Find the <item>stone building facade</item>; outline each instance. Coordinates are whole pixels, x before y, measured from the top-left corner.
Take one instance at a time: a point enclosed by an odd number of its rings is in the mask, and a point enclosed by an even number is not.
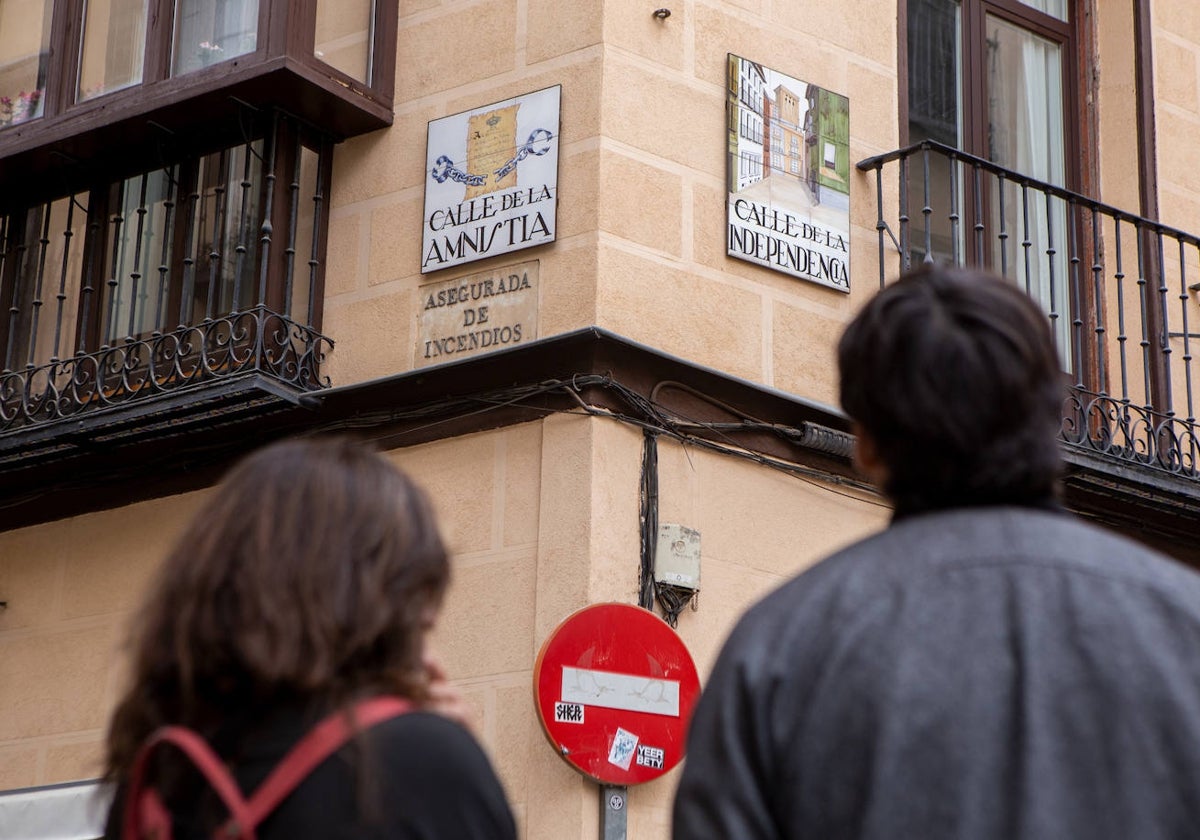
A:
[[[1029,285],[1054,321],[1074,398],[1063,409],[1069,507],[1195,563],[1200,494],[1192,392],[1200,255],[1200,172],[1193,139],[1200,122],[1200,8],[1191,0],[843,0],[663,0],[401,0],[392,3],[0,0],[0,241],[0,602],[0,792],[0,803],[98,776],[105,724],[125,675],[122,639],[144,586],[175,535],[237,455],[282,435],[343,430],[370,438],[431,492],[454,557],[454,581],[435,640],[530,840],[598,837],[598,787],[563,763],[543,737],[534,708],[531,673],[540,644],[571,611],[598,602],[654,603],[652,521],[701,532],[701,596],[678,615],[678,630],[704,677],[733,621],[751,602],[832,550],[885,526],[890,509],[849,463],[850,428],[837,406],[834,346],[842,325],[877,288],[925,257],[987,265]],[[849,155],[842,205],[848,290],[729,254],[734,192],[769,188],[771,107],[757,112],[759,171],[739,173],[738,77],[730,56],[746,59],[764,96],[776,90],[768,71],[848,100],[848,142],[823,141],[806,92],[788,86],[787,136],[814,140],[801,169]],[[504,253],[470,245],[475,260],[429,269],[427,227],[474,232],[488,211],[429,207],[431,126],[468,112],[503,122],[489,107],[558,87],[553,236]],[[675,772],[629,792],[628,836],[666,838]],[[760,235],[800,236],[776,213]],[[777,181],[763,207],[796,208]]]

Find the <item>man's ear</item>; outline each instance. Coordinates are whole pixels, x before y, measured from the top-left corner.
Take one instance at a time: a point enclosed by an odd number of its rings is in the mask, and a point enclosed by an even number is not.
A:
[[[880,455],[876,441],[864,428],[861,424],[854,422],[852,430],[855,436],[854,462],[859,470],[878,488],[882,490],[886,482],[888,475],[886,466]]]

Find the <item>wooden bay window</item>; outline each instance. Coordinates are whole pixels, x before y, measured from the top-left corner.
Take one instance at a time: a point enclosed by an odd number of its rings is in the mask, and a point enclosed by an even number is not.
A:
[[[397,10],[394,4],[350,0],[0,0],[0,377],[0,432],[242,373],[262,374],[298,391],[320,386],[318,363],[331,342],[319,334],[333,145],[343,138],[391,124]]]
[[[355,0],[0,0],[0,196],[48,198],[77,176],[87,182],[98,168],[127,175],[137,172],[163,142],[191,144],[198,153],[240,141],[246,109],[279,109],[322,128],[338,140],[391,124],[397,21],[396,4]]]

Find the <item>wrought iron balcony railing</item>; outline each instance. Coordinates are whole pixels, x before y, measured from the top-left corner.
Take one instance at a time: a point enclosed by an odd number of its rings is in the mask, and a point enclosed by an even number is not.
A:
[[[1200,481],[1200,445],[1196,419],[1193,350],[1200,338],[1189,326],[1200,318],[1196,294],[1200,289],[1200,238],[931,141],[860,161],[858,170],[875,173],[880,285],[921,261],[942,261],[990,269],[1017,282],[1041,303],[1049,319],[1070,385],[1060,435],[1069,447],[1158,471]],[[898,254],[894,263],[888,256],[890,242]]]
[[[332,143],[284,114],[265,114],[243,143],[202,155],[183,155],[174,162],[118,179],[104,172],[91,181],[77,176],[69,192],[51,201],[0,207],[0,434],[167,394],[196,392],[203,386],[258,374],[284,394],[323,387],[318,366],[332,343],[319,332],[322,274],[328,215],[326,201]]]
[[[0,373],[0,432],[164,394],[182,391],[190,386],[232,378],[245,373],[258,372],[303,391],[321,387],[319,364],[331,342],[314,330],[259,305],[251,309],[183,326],[146,338],[122,342],[109,348],[25,369]]]

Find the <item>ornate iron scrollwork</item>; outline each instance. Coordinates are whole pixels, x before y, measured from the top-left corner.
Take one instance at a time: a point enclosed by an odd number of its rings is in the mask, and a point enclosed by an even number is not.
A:
[[[230,379],[251,372],[261,373],[304,392],[329,387],[328,379],[320,376],[320,366],[333,341],[308,327],[261,306],[51,363],[0,374],[0,432],[74,416],[87,412],[180,391],[200,384]]]
[[[1060,436],[1066,444],[1146,467],[1192,478],[1200,477],[1200,444],[1194,424],[1129,401],[1073,388],[1063,407]]]

